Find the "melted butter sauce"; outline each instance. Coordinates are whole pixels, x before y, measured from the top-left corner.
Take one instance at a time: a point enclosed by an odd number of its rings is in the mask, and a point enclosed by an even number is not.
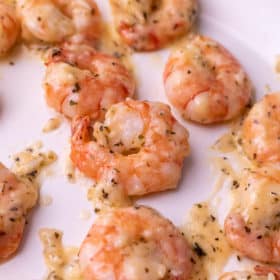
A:
[[[97,49],[105,53],[113,56],[121,60],[124,65],[132,72],[133,72],[133,65],[131,60],[132,50],[122,42],[120,37],[113,26],[113,25],[106,23],[108,24],[104,24],[103,29],[103,33],[100,39],[99,45],[98,45]]]
[[[226,240],[223,232],[216,218],[207,202],[204,202],[193,206],[182,229],[187,239],[193,248],[194,254],[192,260],[194,267],[190,280],[206,280],[214,277],[215,279],[219,276],[231,253],[231,250]]]
[[[45,263],[48,269],[46,280],[83,280],[79,266],[78,261],[78,248],[74,247],[64,247],[62,243],[62,238],[63,234],[61,231],[53,229],[41,229],[39,233],[40,239],[42,243],[43,247],[43,252]]]

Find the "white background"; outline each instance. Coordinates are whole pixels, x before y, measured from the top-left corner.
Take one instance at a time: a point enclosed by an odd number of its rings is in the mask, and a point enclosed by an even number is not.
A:
[[[0,280],[36,280],[42,279],[45,271],[41,246],[38,236],[38,230],[43,227],[53,227],[63,230],[65,243],[69,245],[78,245],[82,240],[92,222],[94,217],[87,221],[81,220],[79,216],[82,210],[91,208],[86,199],[85,189],[79,184],[69,184],[63,174],[63,160],[66,153],[69,136],[69,125],[66,121],[57,131],[44,135],[41,132],[43,126],[50,117],[56,115],[53,111],[48,109],[44,101],[41,83],[44,72],[43,63],[37,58],[27,53],[20,52],[17,56],[0,61],[0,160],[10,166],[9,156],[38,140],[42,140],[46,149],[54,149],[60,156],[60,161],[51,168],[53,175],[44,180],[40,194],[53,196],[53,204],[48,207],[38,207],[34,210],[19,252],[14,258],[0,266]],[[265,86],[269,85],[273,91],[280,90],[280,84],[273,71],[276,55],[280,53],[280,0],[204,0],[200,2],[199,31],[215,38],[231,50],[243,64],[250,76],[255,86],[258,100],[265,92]],[[207,127],[201,127],[185,123],[190,132],[191,156],[186,161],[183,173],[183,177],[178,190],[154,195],[140,201],[156,208],[179,226],[193,203],[206,199],[211,191],[213,180],[210,170],[210,153],[209,148],[225,129],[225,126]],[[162,83],[162,70],[168,54],[168,50],[149,54],[134,54],[134,62],[139,86],[138,91],[138,98],[143,99],[166,101]],[[104,16],[107,20],[110,16],[108,1],[97,0]],[[9,61],[15,61],[15,66],[9,66]]]

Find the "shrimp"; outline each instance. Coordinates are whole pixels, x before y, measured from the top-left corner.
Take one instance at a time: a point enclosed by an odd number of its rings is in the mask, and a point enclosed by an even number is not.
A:
[[[4,1],[0,1],[0,38],[1,36],[0,45],[0,56],[2,56],[6,54],[15,44],[19,35],[20,31],[20,25],[16,17],[16,13],[13,6]]]
[[[149,51],[161,48],[169,42],[185,34],[191,29],[197,14],[197,0],[165,0],[161,1],[157,0],[129,1],[110,0],[117,30],[125,43],[137,51]]]
[[[242,148],[249,159],[261,166],[268,166],[278,168],[278,179],[280,179],[279,173],[280,155],[280,92],[276,93],[272,93],[267,95],[253,107],[244,121],[241,132],[242,136]]]
[[[186,120],[190,120],[202,124],[209,124],[226,121],[232,119],[242,113],[251,98],[252,92],[252,85],[247,75],[240,64],[232,54],[221,45],[208,37],[198,35],[190,37],[185,46],[178,48],[171,54],[165,67],[163,76],[166,94],[169,101],[182,115]]]
[[[117,208],[99,216],[91,228],[81,246],[79,254],[79,261],[83,276],[87,280],[101,279],[104,280],[110,279],[121,280],[158,280],[156,279],[184,280],[188,280],[192,267],[191,259],[192,253],[186,240],[172,223],[153,209],[141,206],[124,208]]]
[[[6,259],[10,257],[15,253],[19,246],[21,241],[26,221],[26,216],[28,212],[35,204],[37,200],[37,189],[31,184],[27,184],[21,181],[10,171],[0,162],[0,213],[1,211],[0,220],[0,260]]]
[[[250,174],[245,174],[248,178],[240,185],[238,194],[236,197],[235,205],[225,220],[224,226],[226,238],[232,247],[240,252],[244,255],[254,260],[269,263],[280,263],[280,231],[279,227],[280,221],[280,187],[279,183],[257,173]]]
[[[117,58],[101,53],[97,52],[91,47],[86,45],[68,44],[64,44],[59,48],[52,48],[46,60],[47,68],[43,83],[45,90],[47,104],[70,119],[76,116],[83,116],[87,115],[94,119],[99,119],[103,117],[107,109],[113,104],[122,101],[127,97],[131,97],[134,93],[135,89],[135,82],[132,76],[122,63]]]
[[[67,40],[77,43],[95,43],[100,36],[101,32],[101,18],[99,10],[94,1],[88,0],[17,0],[17,10],[18,16],[21,21],[22,29],[22,37],[28,42],[35,42],[42,41],[46,43],[58,43]]]
[[[111,183],[115,187],[125,188],[125,191],[128,196],[137,196],[169,189],[175,188],[181,176],[181,172],[184,158],[189,154],[188,134],[187,130],[176,121],[172,115],[169,106],[158,102],[136,101],[128,98],[126,101],[113,105],[107,112],[103,123],[97,122],[92,127],[89,117],[85,117],[77,119],[73,122],[72,133],[71,158],[75,166],[79,168],[84,174],[98,181],[103,176],[105,171],[111,170],[110,176],[112,176]],[[110,198],[110,194],[106,193],[105,198]]]

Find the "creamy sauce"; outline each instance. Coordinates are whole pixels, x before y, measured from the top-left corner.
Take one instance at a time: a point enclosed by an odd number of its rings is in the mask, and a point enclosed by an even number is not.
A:
[[[38,176],[43,168],[53,163],[57,158],[56,154],[52,151],[42,152],[43,144],[39,141],[20,152],[12,156],[13,161],[12,170],[16,175],[23,179],[33,182]]]
[[[100,182],[91,186],[88,190],[87,194],[87,198],[92,204],[94,208],[94,212],[96,213],[100,213],[101,212],[106,211],[112,207],[121,207],[130,206],[132,203],[132,199],[126,195],[125,191],[123,190],[122,186],[118,185],[112,184],[110,180],[108,180],[110,177],[107,178],[102,182]],[[110,193],[110,197],[108,197],[109,195]]]
[[[56,117],[57,118],[50,118],[44,126],[42,131],[45,133],[46,133],[50,132],[59,128],[61,124],[61,119]]]
[[[193,261],[194,267],[192,275],[190,279],[193,280],[200,280],[211,279],[213,276],[216,280],[220,274],[231,253],[231,250],[225,238],[223,231],[217,221],[217,219],[207,203],[201,203],[193,206],[190,212],[186,222],[182,229],[187,239],[193,247],[194,253]]]
[[[280,75],[280,56],[279,54],[276,58],[276,62],[275,67],[276,74]]]
[[[41,229],[39,233],[41,241],[43,245],[43,253],[46,265],[48,269],[46,280],[83,280],[80,270],[78,262],[78,248],[72,247],[64,247],[62,243],[62,238],[63,234],[61,231],[53,229]]]
[[[70,158],[70,157],[69,153],[66,157],[65,164],[65,170],[64,168],[65,174],[70,183],[75,183],[76,181],[76,171],[72,161]]]
[[[41,195],[39,204],[41,205],[39,206],[43,206],[46,207],[51,205],[53,201],[53,200],[52,196],[46,195],[41,196],[43,195]]]
[[[103,33],[100,39],[100,43],[98,49],[103,52],[111,55],[117,58],[119,58],[130,71],[133,72],[133,64],[131,60],[131,58],[132,50],[121,41],[121,39],[115,29],[111,24],[105,24],[103,29]]]
[[[213,147],[213,149],[214,149],[220,152],[225,153],[233,152],[236,148],[235,142],[231,133],[225,133],[222,137],[217,140]]]
[[[89,220],[91,217],[91,211],[87,209],[83,209],[83,211],[82,209],[79,216],[81,220]]]

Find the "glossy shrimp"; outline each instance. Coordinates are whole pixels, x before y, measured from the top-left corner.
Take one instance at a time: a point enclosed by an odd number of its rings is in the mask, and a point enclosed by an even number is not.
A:
[[[46,43],[56,43],[68,40],[75,43],[95,43],[100,36],[101,32],[101,18],[99,10],[94,1],[88,0],[18,0],[17,3],[17,11],[22,27],[22,37],[28,42],[33,42],[42,41]]]
[[[226,121],[232,119],[242,113],[246,106],[250,101],[252,93],[252,85],[249,78],[237,60],[234,56],[220,44],[209,38],[200,35],[196,35],[190,37],[184,46],[177,49],[171,54],[165,67],[164,76],[165,89],[167,97],[170,102],[182,115],[185,119],[204,124],[208,124]]]
[[[131,97],[134,93],[135,89],[135,82],[131,74],[119,60],[111,56],[97,52],[92,48],[86,45],[68,44],[64,44],[59,48],[52,48],[45,62],[47,67],[45,77],[43,82],[45,90],[47,104],[54,109],[69,118],[88,115],[93,119],[98,119],[102,118],[109,107],[113,104],[122,101],[127,97]]]
[[[279,171],[280,157],[280,92],[266,95],[261,101],[255,104],[244,121],[242,129],[242,146],[243,150],[249,159],[261,166],[270,166],[271,168],[278,167],[278,176],[274,177],[280,179]]]
[[[104,176],[104,170],[113,176],[111,183],[115,188],[118,186],[125,189],[125,193],[130,196],[143,195],[148,193],[162,191],[168,189],[175,188],[181,176],[181,172],[184,158],[189,154],[188,134],[187,130],[176,121],[172,115],[169,106],[161,103],[141,101],[136,101],[128,98],[126,101],[113,105],[106,114],[105,119],[103,123],[97,122],[92,126],[88,117],[81,118],[74,121],[72,129],[72,138],[71,157],[74,164],[86,175],[98,181],[98,180]],[[106,198],[110,199],[110,194],[106,194]]]
[[[137,51],[148,51],[161,48],[169,42],[178,37],[188,32],[193,24],[197,13],[197,0],[165,0],[161,1],[157,0],[131,1],[126,1],[110,0],[115,20],[116,27],[124,42]]]
[[[280,233],[279,228],[280,218],[279,214],[280,210],[280,187],[279,183],[259,174],[255,173],[256,174],[245,174],[248,179],[240,184],[233,208],[227,217],[224,224],[225,230],[225,234],[230,245],[244,255],[254,260],[269,263],[280,263]]]
[[[6,54],[15,44],[19,35],[20,31],[20,25],[17,19],[15,10],[13,6],[4,1],[0,1],[0,38],[1,36],[0,45],[0,56],[2,56]]]
[[[85,280],[91,280],[98,279],[109,280],[113,279],[118,280],[157,280],[161,279],[180,280],[188,280],[192,267],[191,258],[192,252],[185,239],[174,225],[154,210],[146,207],[135,206],[130,208],[121,208],[116,210],[112,210],[104,214],[99,216],[88,233],[80,249],[79,257],[81,270]]]
[[[10,171],[2,164],[0,162],[0,213],[1,211],[0,220],[0,260],[6,259],[10,257],[15,253],[19,246],[21,241],[26,221],[26,216],[28,212],[35,204],[37,200],[37,191],[34,186],[30,184],[26,184],[22,182]]]

